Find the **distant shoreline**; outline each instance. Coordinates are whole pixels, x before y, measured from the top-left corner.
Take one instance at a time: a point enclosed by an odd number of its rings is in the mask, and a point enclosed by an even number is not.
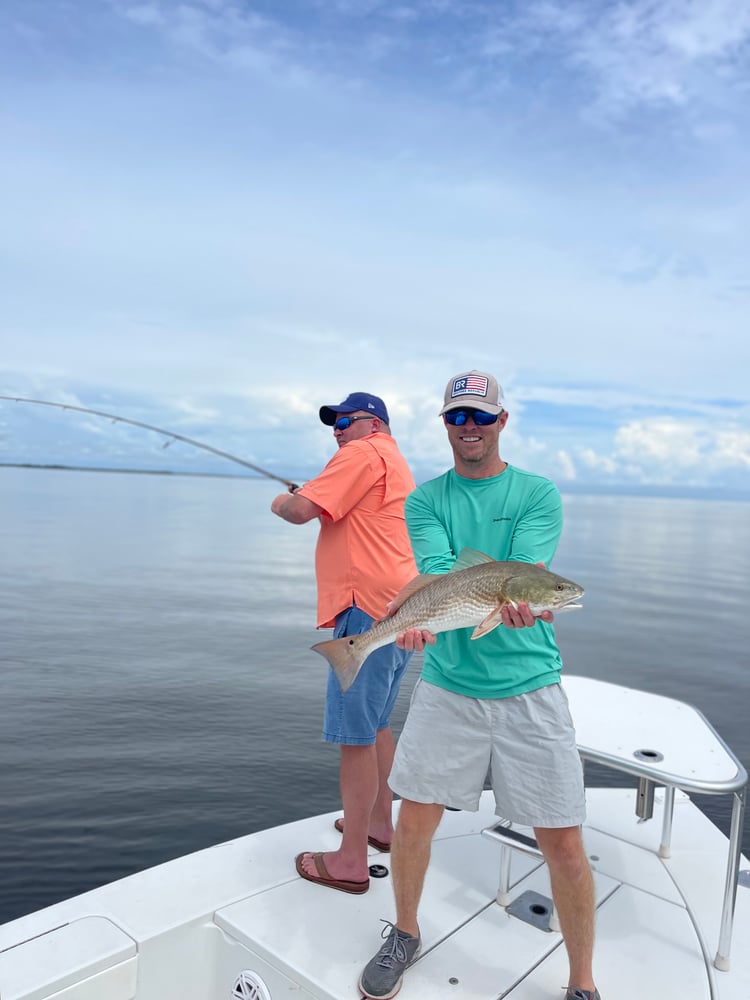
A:
[[[562,495],[606,497],[611,496],[627,496],[635,498],[678,499],[735,502],[750,502],[750,491],[739,489],[724,488],[672,486],[619,484],[573,483],[558,481],[557,485]],[[71,465],[60,463],[40,463],[0,462],[0,468],[10,468],[57,471],[94,472],[160,476],[180,476],[212,478],[246,479],[261,482],[265,477],[249,473],[224,473],[210,472]],[[304,481],[307,477],[303,476],[299,481]]]
[[[201,477],[214,478],[244,478],[256,480],[264,478],[258,475],[235,473],[222,473],[187,471],[112,467],[71,465],[58,463],[38,463],[0,462],[0,468],[15,468],[54,471],[73,471],[152,475]]]

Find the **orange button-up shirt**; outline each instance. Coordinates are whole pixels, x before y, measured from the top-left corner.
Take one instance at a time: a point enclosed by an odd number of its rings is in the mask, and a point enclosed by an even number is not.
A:
[[[334,627],[336,615],[355,604],[376,620],[386,615],[386,605],[417,573],[404,518],[404,499],[416,487],[411,472],[394,439],[388,434],[377,433],[349,442],[339,448],[319,475],[302,486],[297,492],[323,508],[316,551],[316,572],[318,597],[317,628]]]

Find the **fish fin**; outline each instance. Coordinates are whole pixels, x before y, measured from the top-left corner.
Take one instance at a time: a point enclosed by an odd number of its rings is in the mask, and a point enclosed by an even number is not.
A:
[[[354,682],[365,659],[352,650],[351,637],[342,637],[337,639],[327,640],[314,645],[310,648],[321,655],[327,660],[337,679],[342,692],[345,693]]]
[[[497,627],[502,624],[501,613],[507,602],[493,609],[480,624],[476,626],[471,636],[471,640],[480,638],[490,633]]]
[[[496,561],[491,557],[479,551],[469,548],[463,548],[459,553],[453,566],[449,572],[453,572],[468,568],[485,563],[491,563]]]
[[[388,604],[388,613],[387,617],[391,617],[405,601],[415,593],[421,590],[438,578],[441,574],[421,574],[413,579],[402,588]]]

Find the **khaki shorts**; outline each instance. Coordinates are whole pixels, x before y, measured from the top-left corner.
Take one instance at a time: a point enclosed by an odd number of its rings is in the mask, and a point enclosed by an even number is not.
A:
[[[416,683],[404,728],[399,739],[388,785],[402,798],[424,803],[439,803],[461,810],[476,811],[489,773],[498,815],[520,825],[547,828],[579,826],[585,820],[585,799],[583,773],[565,693],[558,683],[518,696],[499,699],[478,699],[459,695],[421,680]]]

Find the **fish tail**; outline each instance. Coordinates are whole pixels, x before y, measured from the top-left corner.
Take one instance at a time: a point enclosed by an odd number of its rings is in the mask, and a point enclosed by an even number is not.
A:
[[[343,637],[317,643],[310,648],[323,656],[332,668],[340,686],[342,693],[347,691],[356,678],[365,658],[352,647],[352,637]]]

